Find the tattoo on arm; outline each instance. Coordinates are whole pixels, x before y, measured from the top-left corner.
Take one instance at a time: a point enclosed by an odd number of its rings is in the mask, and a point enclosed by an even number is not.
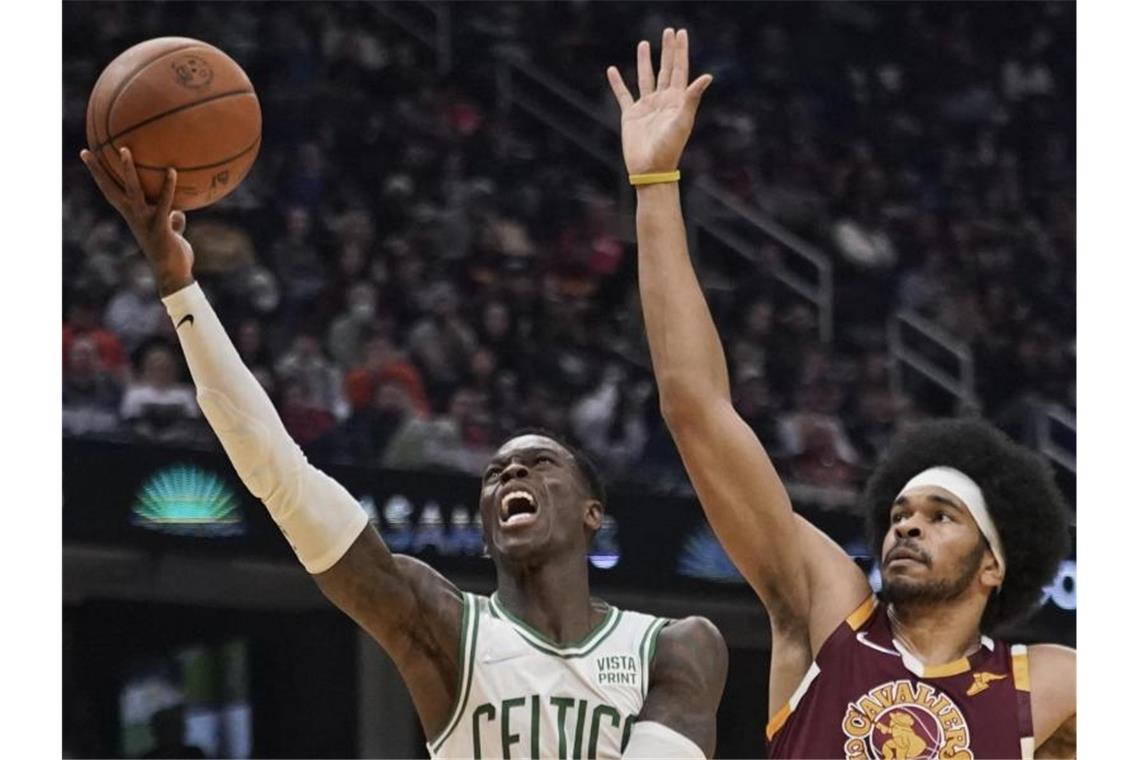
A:
[[[707,758],[713,756],[716,743],[716,715],[727,675],[728,653],[722,636],[712,623],[703,618],[690,617],[667,626],[659,636],[653,661],[650,665],[649,691],[639,719],[658,722],[682,734],[700,746]]]

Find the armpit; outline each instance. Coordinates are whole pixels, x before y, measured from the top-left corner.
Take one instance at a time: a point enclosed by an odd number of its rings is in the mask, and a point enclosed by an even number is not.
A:
[[[1076,758],[1076,733],[1077,717],[1075,713],[1071,718],[1064,722],[1034,753],[1034,758]]]

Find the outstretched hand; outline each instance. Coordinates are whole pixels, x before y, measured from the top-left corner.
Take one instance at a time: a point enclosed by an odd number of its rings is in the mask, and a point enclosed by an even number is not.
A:
[[[192,282],[193,249],[182,235],[187,219],[182,211],[171,211],[177,182],[177,171],[168,167],[159,198],[155,204],[148,203],[142,190],[137,171],[128,148],[120,148],[121,175],[125,177],[125,188],[118,183],[90,150],[82,150],[80,156],[106,199],[123,217],[151,266],[162,295],[173,293]]]
[[[688,36],[685,28],[675,33],[671,27],[663,31],[659,74],[655,79],[652,68],[649,42],[641,41],[637,47],[637,60],[639,99],[634,100],[616,67],[607,67],[607,77],[621,110],[622,142],[627,171],[631,174],[666,172],[676,169],[692,129],[701,96],[712,81],[712,76],[705,73],[689,84]]]

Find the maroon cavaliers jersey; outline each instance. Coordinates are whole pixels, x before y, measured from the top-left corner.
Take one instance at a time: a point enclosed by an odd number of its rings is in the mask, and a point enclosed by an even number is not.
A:
[[[767,733],[771,758],[882,758],[886,760],[969,760],[973,758],[1032,758],[1034,749],[1026,647],[983,638],[983,646],[971,656],[942,666],[925,667],[894,639],[885,607],[871,596],[829,636],[793,696],[769,722]]]

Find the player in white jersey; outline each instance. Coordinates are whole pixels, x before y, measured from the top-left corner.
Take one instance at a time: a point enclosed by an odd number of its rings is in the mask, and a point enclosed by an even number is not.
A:
[[[603,492],[589,462],[550,436],[529,434],[512,438],[499,449],[486,470],[479,504],[484,536],[497,571],[497,592],[489,599],[463,593],[424,562],[390,553],[358,503],[342,486],[311,465],[289,437],[266,394],[240,358],[192,274],[193,250],[184,237],[186,215],[171,209],[178,175],[169,168],[160,198],[151,206],[144,197],[130,152],[120,152],[124,189],[88,150],[80,154],[106,198],[126,220],[151,266],[192,373],[200,406],[246,486],[261,499],[324,594],[373,636],[392,658],[408,688],[434,757],[711,757],[715,747],[716,712],[726,678],[727,650],[718,630],[703,617],[666,621],[616,609],[589,595],[586,551],[603,518]],[[684,114],[662,114],[685,129]]]

